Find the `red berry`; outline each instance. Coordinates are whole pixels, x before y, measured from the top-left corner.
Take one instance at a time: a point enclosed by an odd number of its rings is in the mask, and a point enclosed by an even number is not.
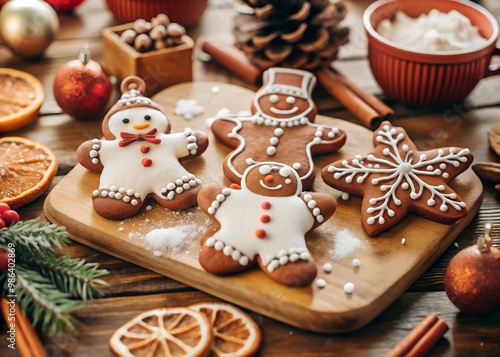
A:
[[[16,211],[12,210],[7,210],[1,214],[1,220],[2,218],[6,225],[7,226],[9,226],[19,221],[20,220],[20,216],[19,215]]]
[[[5,228],[7,226],[5,222],[1,217],[0,219],[0,229]]]
[[[6,251],[1,248],[0,249],[0,271],[3,272],[7,271],[8,267],[8,256]]]
[[[0,214],[1,214],[6,211],[11,209],[9,205],[3,202],[0,202]]]

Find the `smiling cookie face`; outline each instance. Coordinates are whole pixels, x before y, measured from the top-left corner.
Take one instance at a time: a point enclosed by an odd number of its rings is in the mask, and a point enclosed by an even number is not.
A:
[[[277,163],[262,163],[250,167],[247,171],[246,176],[242,182],[244,183],[249,190],[260,195],[279,197],[286,197],[296,195],[301,192],[302,189],[299,178],[296,172],[291,168],[289,166]]]
[[[166,133],[169,128],[169,121],[165,114],[153,108],[137,107],[123,110],[114,113],[109,119],[108,124],[108,129],[111,134],[116,137],[120,137],[120,133],[124,132],[136,134],[143,134],[155,129],[160,133]]]
[[[257,101],[257,110],[260,110],[263,114],[276,119],[289,119],[294,117],[305,116],[311,111],[313,104],[306,98],[302,98],[297,96],[280,93],[268,93],[270,94],[265,94],[259,97]]]

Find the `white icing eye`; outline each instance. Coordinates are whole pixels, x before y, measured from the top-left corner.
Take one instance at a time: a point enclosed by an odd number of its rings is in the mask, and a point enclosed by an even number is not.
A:
[[[282,167],[279,172],[279,174],[283,177],[288,177],[291,173],[291,171],[289,167]]]
[[[270,94],[269,101],[272,103],[276,103],[280,100],[279,99],[278,95],[274,94],[272,94],[271,96]]]
[[[296,100],[295,97],[290,96],[286,98],[286,102],[289,104],[295,104]]]
[[[285,182],[285,184],[291,184],[292,182],[292,180],[290,179],[286,179]]]
[[[260,174],[265,175],[269,174],[271,171],[271,167],[268,165],[262,165],[259,169]]]

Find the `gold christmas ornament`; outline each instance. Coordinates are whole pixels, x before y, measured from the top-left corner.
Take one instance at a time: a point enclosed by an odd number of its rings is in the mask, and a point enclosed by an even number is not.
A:
[[[26,57],[37,57],[43,54],[48,46],[52,43],[59,28],[59,20],[57,14],[51,6],[45,2],[40,0],[12,0],[3,5],[0,14],[0,35],[3,39],[8,47],[16,54]]]
[[[328,65],[337,58],[338,48],[348,42],[349,29],[338,24],[345,18],[346,8],[342,2],[331,0],[241,0],[252,8],[252,13],[240,14],[235,17],[235,23],[234,32],[236,41],[235,45],[246,54],[252,63],[261,69],[265,69],[276,66],[312,70]]]

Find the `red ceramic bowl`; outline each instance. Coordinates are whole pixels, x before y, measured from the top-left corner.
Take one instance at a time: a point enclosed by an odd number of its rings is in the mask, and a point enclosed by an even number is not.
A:
[[[199,21],[206,8],[208,0],[106,0],[109,9],[120,23],[132,22],[140,18],[148,21],[152,18],[161,13],[165,13],[172,22],[176,22],[184,26],[194,25]]]
[[[486,9],[469,1],[451,0],[382,0],[372,3],[365,11],[363,17],[363,23],[368,39],[368,56],[371,69],[376,80],[387,95],[406,105],[414,107],[443,107],[462,102],[482,78],[498,73],[489,69],[491,59],[494,54],[500,54],[500,50],[495,47],[500,32],[496,20]],[[427,13],[432,9],[437,9],[446,13],[454,9],[470,19],[471,23],[478,28],[479,32],[487,41],[484,45],[468,50],[446,51],[428,51],[414,50],[397,44],[379,35],[375,30],[380,21],[384,19],[392,19],[399,10],[412,17],[417,17],[422,14]]]

